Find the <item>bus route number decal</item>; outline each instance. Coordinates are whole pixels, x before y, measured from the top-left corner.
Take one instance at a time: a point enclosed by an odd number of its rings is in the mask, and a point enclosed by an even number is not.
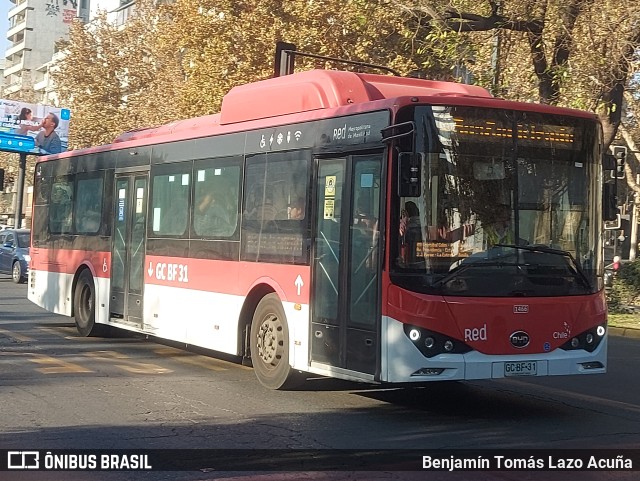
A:
[[[153,263],[150,261],[148,272],[149,276],[158,280],[175,281],[185,283],[189,283],[188,274],[188,265],[169,263],[157,263],[154,269]]]

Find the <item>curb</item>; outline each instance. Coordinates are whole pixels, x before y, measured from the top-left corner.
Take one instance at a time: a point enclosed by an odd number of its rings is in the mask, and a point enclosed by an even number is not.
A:
[[[608,330],[610,335],[640,339],[640,329],[632,328],[609,327]]]

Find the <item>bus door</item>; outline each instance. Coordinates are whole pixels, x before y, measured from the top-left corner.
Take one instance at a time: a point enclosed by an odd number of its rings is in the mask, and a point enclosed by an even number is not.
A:
[[[111,276],[110,309],[110,317],[118,319],[141,328],[143,323],[143,297],[145,244],[147,200],[148,172],[116,173],[114,197],[115,201],[114,212],[114,226],[111,257],[112,261]]]
[[[379,228],[382,154],[317,160],[316,213],[316,234],[313,264],[311,351],[311,364],[329,365],[337,372],[344,368],[346,374],[362,373],[365,380],[375,375],[379,359],[380,292],[379,283],[380,274],[379,259],[380,255]]]

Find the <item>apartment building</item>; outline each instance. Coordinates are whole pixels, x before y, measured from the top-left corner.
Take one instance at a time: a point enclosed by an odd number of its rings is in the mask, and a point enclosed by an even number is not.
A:
[[[108,12],[108,17],[110,21],[117,25],[124,24],[131,13],[135,5],[135,0],[74,0],[73,4],[77,6],[75,15],[85,23],[89,23],[102,11]],[[51,70],[56,68],[56,62],[60,60],[64,57],[64,51],[60,52],[54,50],[47,60],[47,61],[38,65],[32,72],[33,78],[34,102],[50,105],[58,105],[58,98],[55,86],[50,77]],[[71,0],[59,0],[62,1],[69,1],[71,4]]]
[[[9,11],[9,29],[6,34],[10,44],[5,54],[4,85],[4,96],[15,94],[26,100],[38,100],[33,96],[36,70],[51,60],[56,50],[56,41],[67,38],[70,25],[76,16],[82,4],[88,5],[89,0],[9,0],[13,5]]]

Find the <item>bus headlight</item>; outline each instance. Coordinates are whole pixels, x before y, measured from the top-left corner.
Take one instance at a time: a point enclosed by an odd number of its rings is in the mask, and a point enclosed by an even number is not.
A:
[[[420,338],[420,332],[419,330],[414,328],[415,329],[411,329],[409,333],[409,338],[413,341],[418,341]]]
[[[606,324],[601,324],[583,332],[577,335],[559,347],[564,350],[573,350],[582,349],[592,353],[604,338],[606,333]]]
[[[404,332],[418,350],[426,357],[433,357],[443,353],[462,354],[473,350],[467,345],[458,339],[417,326],[404,324]]]

